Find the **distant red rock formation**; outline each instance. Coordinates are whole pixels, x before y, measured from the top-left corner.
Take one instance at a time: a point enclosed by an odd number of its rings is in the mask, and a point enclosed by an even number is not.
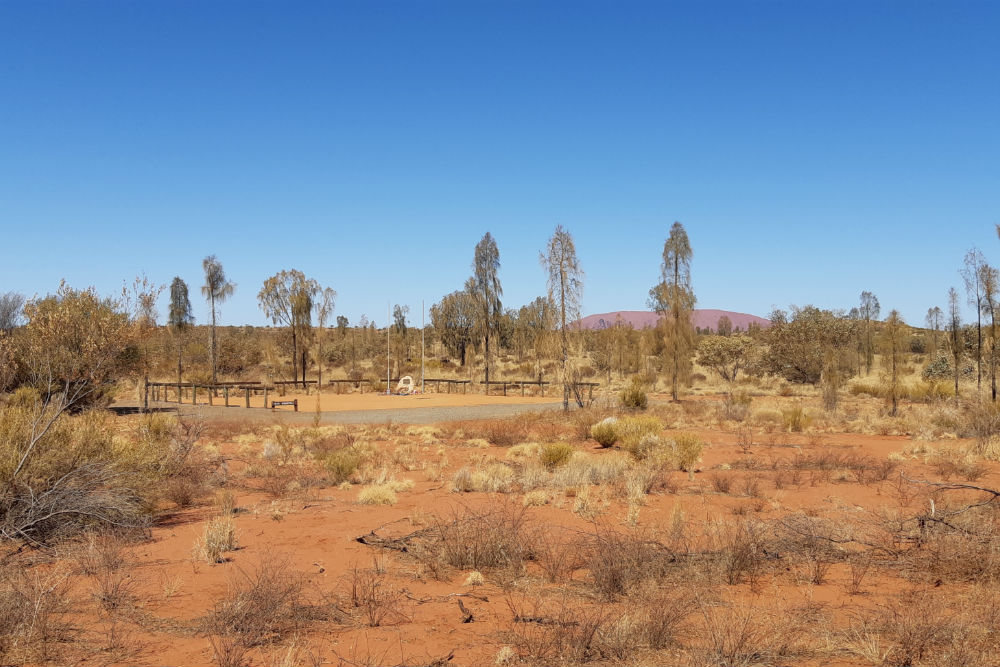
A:
[[[618,320],[636,329],[651,328],[655,326],[659,318],[658,313],[651,311],[616,311],[607,313],[589,315],[578,321],[581,328],[594,330],[613,327]],[[723,316],[727,316],[732,324],[733,330],[746,331],[751,323],[756,323],[762,328],[768,328],[771,324],[770,320],[750,314],[714,309],[695,309],[692,314],[692,323],[698,328],[703,330],[710,329],[715,332],[719,319]]]

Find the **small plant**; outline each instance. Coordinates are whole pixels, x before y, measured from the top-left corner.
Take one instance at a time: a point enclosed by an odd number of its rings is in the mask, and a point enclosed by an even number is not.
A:
[[[797,403],[781,410],[784,424],[787,430],[791,432],[801,432],[810,425],[811,420],[805,413],[801,404]]]
[[[633,376],[628,387],[621,393],[621,403],[625,408],[641,410],[645,410],[648,406],[648,400],[646,390],[646,386],[642,378],[638,376]]]
[[[748,391],[742,390],[737,390],[726,393],[723,402],[723,414],[726,419],[743,422],[749,414],[752,398]]]
[[[196,556],[205,560],[210,563],[224,563],[228,559],[223,555],[227,552],[233,551],[239,546],[234,523],[230,517],[216,517],[209,522],[202,537],[195,544],[195,552]]]
[[[403,615],[399,609],[400,594],[387,586],[385,574],[377,568],[363,569],[354,567],[349,574],[350,600],[352,607],[360,611],[365,624],[369,627],[380,627],[388,621],[403,619]]]
[[[616,424],[616,429],[621,448],[639,457],[641,453],[640,444],[647,435],[658,435],[663,429],[663,424],[659,419],[649,416],[634,416],[620,419]]]
[[[324,463],[327,469],[330,474],[332,483],[339,484],[350,480],[357,470],[361,463],[362,458],[361,453],[352,447],[347,447],[331,452],[327,457]]]
[[[392,484],[387,483],[383,484],[376,484],[363,487],[358,494],[358,503],[364,505],[395,505],[398,501],[397,496]]]
[[[551,470],[568,462],[574,451],[572,445],[564,442],[556,442],[542,445],[540,453],[540,459],[542,464],[547,468]]]
[[[608,448],[613,446],[618,438],[616,426],[618,420],[613,417],[609,417],[592,426],[590,432],[591,437],[603,447]]]
[[[713,474],[710,478],[713,489],[718,493],[729,494],[731,489],[732,483],[731,477],[727,475]]]
[[[673,435],[675,458],[679,470],[688,472],[689,478],[693,480],[694,467],[700,459],[703,450],[704,444],[698,436],[692,433],[683,432]]]
[[[204,623],[204,629],[208,635],[216,655],[214,660],[221,665],[241,665],[248,649],[276,641],[292,634],[298,629],[306,609],[303,598],[301,577],[290,571],[285,562],[270,559],[249,573],[241,571],[230,580],[228,593],[216,603]]]

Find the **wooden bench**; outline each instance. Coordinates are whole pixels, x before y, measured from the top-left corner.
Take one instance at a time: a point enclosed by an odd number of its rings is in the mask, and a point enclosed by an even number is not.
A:
[[[294,407],[294,411],[297,412],[298,410],[298,403],[297,399],[290,401],[272,401],[271,406],[272,411],[276,406],[284,406],[291,405]]]

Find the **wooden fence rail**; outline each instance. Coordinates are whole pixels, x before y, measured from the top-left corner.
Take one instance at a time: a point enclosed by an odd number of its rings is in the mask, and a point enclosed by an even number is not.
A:
[[[268,392],[278,390],[283,397],[286,385],[297,384],[292,381],[276,381],[271,384],[265,384],[259,381],[242,381],[207,383],[175,382],[151,382],[147,380],[145,384],[143,403],[144,409],[148,409],[149,400],[160,402],[170,402],[169,394],[171,389],[178,404],[185,402],[185,390],[190,389],[190,404],[197,404],[198,389],[207,390],[208,405],[214,405],[214,399],[221,391],[225,407],[230,405],[230,392],[234,390],[244,392],[244,406],[250,408],[251,396],[263,393],[264,407],[268,406]],[[525,386],[538,386],[543,397],[547,386],[559,384],[551,381],[527,380],[492,380],[475,383],[485,388],[485,393],[489,396],[491,387],[497,386],[501,387],[503,396],[507,396],[508,388],[520,388],[521,396],[525,396]],[[436,393],[441,393],[441,384],[448,386],[447,393],[452,393],[452,386],[461,386],[463,393],[468,393],[468,388],[474,382],[467,379],[433,378],[425,378],[423,383],[435,386]],[[381,380],[362,379],[358,380],[344,379],[327,380],[326,387],[350,384],[360,389],[364,394],[364,384],[381,385]],[[579,382],[575,385],[588,388],[588,400],[593,400],[593,390],[601,383],[593,382]],[[398,382],[400,378],[392,378],[389,386]],[[317,384],[317,380],[308,380],[306,384]]]

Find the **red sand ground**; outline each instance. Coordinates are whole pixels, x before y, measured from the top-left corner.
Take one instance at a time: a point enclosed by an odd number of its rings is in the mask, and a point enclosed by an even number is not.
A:
[[[435,515],[446,516],[460,507],[498,503],[498,497],[479,493],[451,494],[450,477],[472,457],[485,455],[504,460],[505,448],[469,448],[452,441],[444,445],[449,464],[440,481],[428,481],[421,470],[396,475],[414,480],[416,486],[399,494],[399,503],[390,507],[361,506],[355,501],[360,487],[311,489],[292,498],[272,499],[260,492],[237,491],[238,506],[244,509],[235,519],[241,546],[225,564],[210,565],[192,558],[192,546],[216,511],[210,504],[176,512],[154,527],[150,541],[135,548],[140,624],[131,630],[139,650],[118,664],[211,665],[213,658],[208,639],[191,631],[190,622],[206,614],[227,589],[229,580],[268,558],[286,559],[288,568],[305,575],[310,593],[346,595],[347,576],[352,567],[370,567],[375,558],[385,567],[402,596],[400,606],[403,616],[375,629],[356,624],[321,623],[310,627],[305,635],[327,664],[338,664],[338,655],[356,664],[425,664],[454,650],[454,665],[492,665],[499,645],[498,631],[511,623],[506,593],[493,582],[476,588],[463,585],[468,572],[459,572],[444,582],[428,577],[411,558],[383,554],[354,540],[374,529],[385,535],[403,535],[425,525]],[[848,510],[860,515],[894,502],[892,482],[861,485],[830,480],[805,481],[794,488],[776,489],[766,478],[761,482],[763,499],[732,497],[711,492],[706,473],[699,472],[692,483],[683,472],[673,473],[677,493],[650,496],[639,517],[639,527],[664,528],[678,507],[695,526],[711,518],[731,519],[742,505],[767,514],[778,503],[784,512],[804,507],[817,514]],[[770,445],[755,445],[754,456],[780,458],[826,447],[883,458],[912,442],[906,438],[849,434],[811,436],[779,434]],[[850,599],[843,590],[849,575],[846,565],[836,565],[823,586],[797,586],[785,583],[764,593],[766,600],[816,602],[831,605],[869,604],[866,597]],[[402,398],[368,395],[323,396],[323,409],[356,409],[405,402],[456,405],[486,400],[484,396],[440,395]],[[742,458],[732,434],[709,430],[700,432],[707,442],[702,469]],[[550,505],[530,510],[532,517],[541,522],[593,531],[593,526],[572,513],[572,499],[561,507]],[[601,520],[620,528],[628,509],[616,499]],[[475,593],[462,599],[477,621],[463,625],[455,594]],[[611,454],[590,443],[575,446],[598,456]],[[752,596],[746,585],[726,589],[734,596]],[[254,664],[274,663],[279,657],[255,654]],[[223,453],[235,454],[239,449],[235,442],[222,443]],[[887,584],[873,579],[864,585],[870,591]],[[866,664],[861,660],[847,660],[830,664]],[[84,578],[78,578],[78,589],[92,585]],[[315,396],[300,396],[308,408]],[[992,467],[986,485],[999,475]],[[521,495],[512,494],[511,502],[520,503]],[[427,456],[436,457],[434,444]]]

